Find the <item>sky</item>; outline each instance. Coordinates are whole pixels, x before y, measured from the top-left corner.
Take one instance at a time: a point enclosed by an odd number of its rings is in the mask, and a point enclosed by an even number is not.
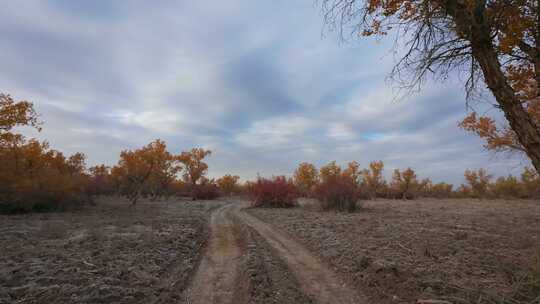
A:
[[[468,113],[462,83],[456,80],[427,82],[419,93],[396,100],[397,92],[387,77],[395,61],[391,40],[355,39],[344,42],[334,33],[325,30],[320,8],[314,0],[148,1],[25,0],[4,2],[0,14],[0,67],[0,91],[11,94],[15,99],[32,101],[45,124],[41,133],[24,130],[27,136],[45,139],[56,149],[68,154],[80,151],[87,155],[89,165],[104,163],[114,166],[121,150],[138,148],[157,138],[165,140],[171,152],[176,153],[196,147],[210,149],[213,153],[208,160],[210,176],[217,177],[227,173],[239,175],[244,179],[292,173],[298,164],[305,161],[320,166],[334,160],[342,165],[354,159],[364,167],[374,160],[383,160],[387,177],[396,168],[414,167],[419,177],[429,177],[436,181],[463,182],[464,169],[485,168],[494,175],[516,174],[529,162],[521,156],[498,156],[484,150],[480,139],[459,129],[456,124]]]

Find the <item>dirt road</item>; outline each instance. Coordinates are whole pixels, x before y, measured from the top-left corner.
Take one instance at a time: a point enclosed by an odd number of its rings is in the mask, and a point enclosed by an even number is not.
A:
[[[204,255],[194,279],[193,284],[189,291],[187,303],[231,303],[234,296],[234,292],[237,287],[238,269],[242,251],[239,245],[238,228],[233,221],[231,204],[219,208],[212,214],[210,222],[210,238],[205,255]]]
[[[243,211],[245,204],[236,202],[225,205],[213,212],[210,224],[210,237],[207,248],[187,296],[187,303],[296,303],[365,303],[364,298],[342,280],[317,257],[285,233]],[[254,263],[254,259],[260,262]]]

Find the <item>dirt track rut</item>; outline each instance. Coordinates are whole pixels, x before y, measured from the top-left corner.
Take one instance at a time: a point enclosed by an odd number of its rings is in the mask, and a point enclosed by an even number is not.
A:
[[[212,303],[231,303],[233,299],[238,277],[238,267],[242,251],[238,242],[238,234],[231,213],[231,209],[230,205],[225,205],[214,211],[211,217],[210,224],[210,239],[205,254],[202,259],[188,294],[187,303],[201,304]]]
[[[246,235],[242,235],[241,224],[251,228],[266,241],[276,257],[283,261],[306,297],[322,304],[331,303],[366,303],[364,297],[346,284],[314,254],[283,232],[274,227],[243,211],[245,205],[241,203],[232,203],[221,207],[212,214],[210,225],[210,237],[207,248],[187,295],[187,303],[246,303],[255,301],[247,294],[240,294],[246,285],[250,284],[248,277],[242,274],[246,269],[241,269],[242,259],[250,242]]]

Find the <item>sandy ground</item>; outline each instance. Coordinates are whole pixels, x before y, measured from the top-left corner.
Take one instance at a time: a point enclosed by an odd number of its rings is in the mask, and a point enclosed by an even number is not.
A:
[[[454,303],[493,303],[504,298],[530,303],[536,295],[519,295],[521,278],[526,274],[540,252],[540,201],[427,200],[403,201],[379,200],[365,203],[365,210],[353,214],[323,213],[308,207],[292,209],[250,209],[249,213],[281,229],[319,255],[340,275],[346,278],[360,291],[366,294],[372,303],[412,303],[425,300],[445,300]],[[540,303],[540,297],[535,300]]]

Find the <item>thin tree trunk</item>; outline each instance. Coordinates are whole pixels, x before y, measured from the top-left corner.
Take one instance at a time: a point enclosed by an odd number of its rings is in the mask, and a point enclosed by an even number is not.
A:
[[[139,187],[133,194],[130,199],[131,203],[131,205],[136,205],[137,202],[140,195],[141,190],[140,189]]]
[[[192,201],[196,201],[197,200],[196,187],[196,182],[193,182],[191,187]]]

